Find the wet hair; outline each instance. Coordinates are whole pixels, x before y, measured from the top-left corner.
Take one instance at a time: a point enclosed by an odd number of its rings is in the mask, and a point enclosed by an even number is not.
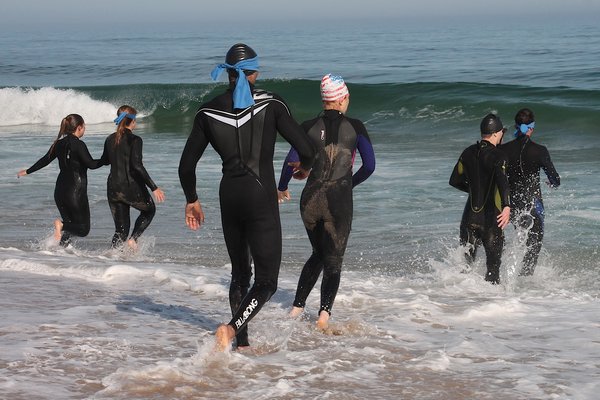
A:
[[[127,128],[134,120],[128,117],[124,117],[117,126],[115,142],[115,146],[119,144]],[[137,114],[137,110],[129,105],[123,105],[118,108],[117,113],[117,117],[122,113],[133,114]]]
[[[527,125],[535,121],[535,117],[533,111],[527,108],[522,108],[524,109],[519,110],[515,116],[515,126],[519,127],[522,123]]]
[[[62,137],[70,134],[74,134],[78,127],[84,125],[85,123],[84,119],[78,114],[70,114],[62,119],[58,134],[51,148],[52,150],[56,144]]]

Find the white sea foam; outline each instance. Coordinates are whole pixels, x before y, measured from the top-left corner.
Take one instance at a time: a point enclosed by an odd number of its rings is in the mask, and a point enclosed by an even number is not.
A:
[[[117,106],[105,101],[94,100],[87,94],[71,89],[61,89],[50,87],[45,87],[37,89],[31,88],[12,87],[12,88],[0,88],[0,126],[11,126],[29,124],[36,124],[52,126],[58,126],[65,116],[72,113],[80,114],[88,124],[95,124],[113,121]]]

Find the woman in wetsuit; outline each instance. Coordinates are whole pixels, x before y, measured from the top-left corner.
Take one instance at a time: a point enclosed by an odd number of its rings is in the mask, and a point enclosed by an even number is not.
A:
[[[324,108],[322,115],[314,119],[304,122],[302,126],[318,151],[316,158],[300,200],[301,215],[312,247],[312,254],[305,264],[300,276],[291,315],[295,317],[303,311],[306,300],[322,270],[321,301],[317,325],[320,329],[326,329],[340,281],[342,262],[351,228],[353,213],[352,189],[368,178],[375,170],[375,158],[373,148],[364,125],[358,120],[345,116],[349,103],[349,96],[347,88],[342,78],[328,74],[322,78],[321,91]],[[285,161],[278,187],[280,202],[289,199],[288,184],[293,174],[297,159],[296,150],[292,148]],[[352,168],[356,150],[361,154],[362,167],[352,176]]]
[[[18,177],[30,174],[46,166],[56,158],[58,158],[60,171],[56,183],[54,195],[55,201],[62,218],[54,221],[55,229],[54,236],[61,246],[67,246],[70,242],[72,236],[86,237],[90,229],[90,213],[87,192],[87,169],[96,169],[103,165],[100,160],[93,160],[84,142],[79,139],[85,134],[85,121],[79,114],[70,114],[62,120],[58,136],[46,154],[27,170],[18,171]]]
[[[106,139],[102,158],[103,164],[110,164],[111,168],[107,183],[107,193],[109,204],[115,225],[115,233],[112,240],[112,246],[116,247],[126,242],[133,249],[137,248],[137,240],[149,225],[155,214],[155,205],[146,187],[150,188],[158,202],[164,201],[164,193],[151,179],[142,162],[142,139],[132,132],[136,126],[136,116],[137,112],[132,106],[124,105],[117,110],[117,117],[114,121],[118,129]],[[130,210],[131,206],[140,212],[132,232],[128,239],[130,228]]]

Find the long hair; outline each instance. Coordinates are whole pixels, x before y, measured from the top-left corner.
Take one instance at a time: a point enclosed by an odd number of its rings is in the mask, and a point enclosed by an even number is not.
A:
[[[115,146],[119,144],[127,128],[134,120],[128,117],[124,117],[117,126],[115,142]],[[137,114],[137,110],[129,105],[123,105],[117,109],[117,117],[122,113],[133,114]]]
[[[50,149],[53,150],[56,144],[62,137],[70,134],[74,134],[78,127],[84,125],[85,123],[84,119],[78,114],[70,114],[62,119],[58,135]]]

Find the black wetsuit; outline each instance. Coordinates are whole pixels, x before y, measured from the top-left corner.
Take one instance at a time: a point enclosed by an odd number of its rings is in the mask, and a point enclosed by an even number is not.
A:
[[[321,117],[304,122],[302,126],[318,150],[314,165],[301,196],[300,204],[301,214],[312,248],[312,254],[305,264],[299,279],[293,306],[304,308],[306,301],[322,270],[321,303],[319,312],[324,311],[330,313],[339,287],[343,259],[352,224],[353,212],[352,188],[368,178],[375,170],[375,159],[373,149],[367,132],[361,121],[347,117],[336,110],[326,110]],[[293,148],[285,160],[279,185],[279,191],[287,190],[287,186],[292,174],[292,168],[287,164],[295,159]],[[361,156],[363,166],[352,176],[352,168],[357,148]]]
[[[85,143],[74,135],[68,134],[57,141],[55,145],[40,159],[26,171],[28,175],[46,166],[54,159],[58,158],[60,171],[56,183],[54,197],[63,222],[62,235],[60,244],[64,246],[70,242],[71,236],[85,237],[90,231],[90,212],[87,191],[87,169],[96,169],[103,165],[101,161],[92,159]]]
[[[105,142],[102,160],[105,164],[110,164],[111,169],[107,182],[107,197],[115,225],[115,233],[112,240],[112,246],[116,247],[127,240],[130,228],[130,206],[140,211],[131,234],[132,239],[137,240],[150,224],[155,214],[155,204],[146,186],[152,191],[156,190],[157,186],[150,177],[142,162],[142,139],[126,129],[119,143],[116,143],[116,133],[109,135]]]
[[[310,142],[300,127],[291,116],[288,107],[278,95],[252,88],[255,105],[242,110],[233,108],[232,93],[231,89],[200,107],[196,115],[193,128],[183,151],[179,167],[179,176],[188,204],[197,201],[195,168],[209,142],[221,157],[223,174],[219,191],[223,232],[232,265],[232,277],[229,296],[233,319],[228,323],[234,327],[238,346],[248,345],[247,324],[276,291],[281,258],[282,245],[280,221],[273,167],[273,155],[277,131],[300,152],[303,166],[309,170],[313,162],[314,150]],[[252,273],[250,262],[253,258],[255,269],[255,279],[252,288],[248,290]]]
[[[506,155],[487,140],[483,140],[464,150],[452,173],[449,181],[450,185],[469,194],[463,214],[460,226],[460,241],[463,246],[469,246],[466,256],[468,262],[473,262],[478,245],[483,244],[486,254],[487,273],[485,279],[493,283],[499,283],[499,272],[504,241],[503,230],[498,227],[497,216],[501,213],[502,209],[510,204],[510,191],[506,171]]]
[[[523,264],[520,275],[533,275],[542,245],[544,230],[544,208],[540,183],[540,169],[544,170],[552,187],[558,187],[560,183],[560,176],[556,171],[546,147],[531,141],[529,136],[523,134],[514,140],[499,147],[508,157],[507,173],[511,192],[511,221],[518,227],[526,229],[526,242],[527,250],[523,260]]]

